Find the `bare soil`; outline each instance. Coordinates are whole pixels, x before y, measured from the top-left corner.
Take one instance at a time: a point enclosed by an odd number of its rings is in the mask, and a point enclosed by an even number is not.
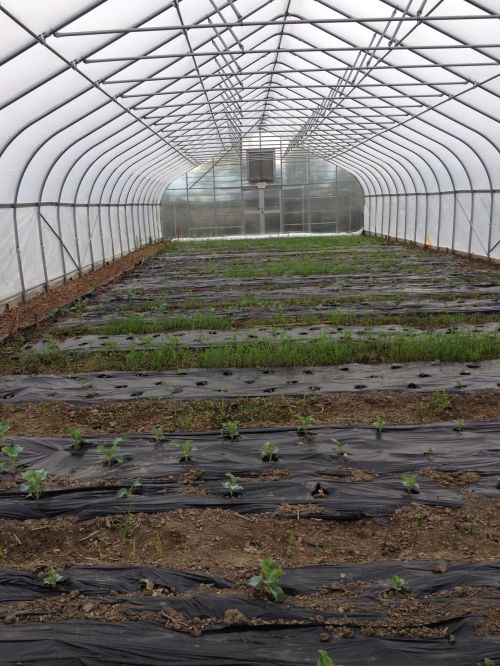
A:
[[[281,396],[265,398],[248,398],[182,401],[136,400],[132,402],[107,402],[91,406],[77,406],[63,402],[0,405],[0,420],[8,420],[11,426],[10,434],[30,436],[43,435],[67,435],[70,427],[82,427],[86,435],[135,432],[151,432],[155,426],[162,426],[166,432],[219,430],[223,421],[236,420],[241,428],[253,428],[273,426],[288,426],[297,422],[296,415],[313,415],[316,424],[372,424],[378,415],[389,425],[459,420],[485,421],[500,420],[500,391],[483,391],[449,395],[450,407],[442,410],[431,395],[414,393],[372,392],[363,394],[341,393],[333,395],[310,397],[306,399]]]

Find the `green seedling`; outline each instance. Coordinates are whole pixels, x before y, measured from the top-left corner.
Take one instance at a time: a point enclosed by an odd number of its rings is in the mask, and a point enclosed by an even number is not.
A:
[[[273,443],[268,442],[263,445],[262,450],[262,461],[267,462],[277,461],[278,459],[277,455],[279,451],[279,447]]]
[[[433,447],[429,447],[424,453],[424,455],[426,455],[430,458],[432,458],[435,454],[435,450]]]
[[[298,424],[297,431],[300,434],[307,436],[309,433],[310,429],[315,423],[315,418],[311,415],[303,416],[299,414],[295,414],[295,418]]]
[[[165,439],[165,435],[163,426],[160,425],[153,428],[153,435],[155,442],[157,445],[161,444],[164,440]]]
[[[337,453],[337,456],[342,457],[347,457],[346,444],[341,442],[338,440],[332,437],[331,441],[334,445]]]
[[[20,490],[27,493],[27,497],[31,497],[35,499],[39,499],[45,488],[44,482],[47,477],[47,472],[44,468],[36,470],[30,470],[23,472],[21,476],[24,480],[20,487]]]
[[[192,440],[184,440],[186,441],[174,445],[181,451],[182,455],[181,462],[187,462],[191,461],[191,454],[197,450],[197,447],[195,447]]]
[[[416,479],[415,475],[408,473],[404,473],[401,477],[404,486],[408,494],[419,494],[420,490],[420,487]]]
[[[340,666],[340,665],[333,661],[325,650],[319,650],[319,655],[318,659],[316,663],[316,666]]]
[[[233,440],[239,436],[239,427],[237,422],[233,421],[227,421],[222,424],[221,433],[224,438]]]
[[[275,562],[273,558],[269,557],[261,561],[260,566],[261,574],[253,577],[248,581],[249,586],[257,588],[258,587],[263,589],[268,596],[279,602],[283,601],[285,594],[283,590],[278,584],[279,579],[283,576],[283,570],[279,564]]]
[[[448,396],[446,389],[442,388],[443,389],[438,389],[433,392],[432,399],[433,403],[435,407],[438,412],[443,412],[447,410],[451,406],[451,402]]]
[[[377,433],[377,435],[381,435],[383,430],[384,424],[385,424],[383,420],[380,416],[377,416],[374,423]]]
[[[408,586],[405,580],[399,576],[398,575],[395,575],[391,576],[391,589],[396,592],[402,592],[407,590]]]
[[[222,482],[222,486],[226,493],[232,498],[236,495],[240,494],[243,490],[243,486],[239,482],[240,478],[228,472],[224,476],[228,477],[228,481]]]
[[[106,465],[110,466],[113,464],[121,464],[126,461],[124,456],[117,455],[121,448],[119,445],[122,440],[121,438],[115,438],[112,443],[111,446],[107,447],[101,444],[96,447],[96,450],[104,456],[104,461]]]
[[[43,584],[50,587],[55,588],[57,584],[63,580],[63,577],[58,569],[54,568],[51,568],[43,579]]]
[[[461,433],[463,430],[465,426],[465,422],[464,419],[458,419],[456,422],[454,429],[455,430]]]
[[[16,444],[7,444],[2,446],[1,450],[4,455],[8,458],[8,463],[9,467],[12,471],[16,469],[19,454],[23,451],[23,447]]]
[[[10,429],[10,425],[7,421],[4,421],[0,422],[0,444],[4,443],[8,432]]]
[[[128,497],[134,494],[136,490],[142,486],[141,482],[138,480],[134,480],[132,484],[128,487],[122,487],[117,490],[116,495],[119,499],[120,498]]]
[[[489,658],[485,658],[483,664],[483,666],[496,666],[496,662],[493,660]]]
[[[72,449],[79,450],[81,446],[87,443],[84,437],[84,432],[82,428],[70,428],[69,433],[73,440]]]

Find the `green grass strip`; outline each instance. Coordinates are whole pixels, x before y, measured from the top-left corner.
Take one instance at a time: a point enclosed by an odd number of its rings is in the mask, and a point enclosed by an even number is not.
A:
[[[187,368],[324,366],[351,363],[381,363],[431,361],[458,362],[476,362],[500,357],[500,339],[495,333],[473,334],[458,331],[450,333],[390,336],[381,335],[367,340],[355,340],[347,338],[337,341],[325,338],[304,342],[288,339],[277,341],[260,341],[252,344],[232,343],[200,350],[180,348],[176,342],[154,350],[134,350],[126,352],[101,352],[90,355],[78,355],[53,352],[41,357],[23,356],[20,361],[20,371],[36,374],[49,371],[74,372],[80,370],[90,371],[113,370],[136,371]]]

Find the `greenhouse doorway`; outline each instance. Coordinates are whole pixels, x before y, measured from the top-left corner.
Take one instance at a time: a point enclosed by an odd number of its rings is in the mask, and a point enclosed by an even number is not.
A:
[[[245,234],[273,234],[283,232],[283,222],[281,189],[279,186],[269,185],[266,183],[258,183],[257,186],[244,188],[243,192],[244,200],[244,222]]]

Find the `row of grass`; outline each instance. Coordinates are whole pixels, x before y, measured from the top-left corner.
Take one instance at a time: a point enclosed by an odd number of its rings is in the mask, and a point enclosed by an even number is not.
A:
[[[188,315],[181,314],[153,319],[147,319],[139,315],[132,315],[124,317],[118,317],[107,323],[93,326],[85,325],[51,329],[51,333],[58,337],[64,337],[70,335],[100,335],[147,334],[187,330],[207,329],[212,330],[226,330],[238,328],[314,325],[321,323],[342,326],[361,326],[366,328],[383,325],[395,325],[429,329],[456,326],[463,324],[478,325],[498,320],[497,313],[410,313],[389,315],[385,313],[365,315],[345,310],[327,314],[321,313],[298,314],[293,317],[288,313],[276,313],[270,318],[257,318],[239,321],[232,316],[220,315],[210,311],[206,311]]]
[[[225,254],[234,253],[272,251],[284,252],[295,251],[303,251],[321,249],[329,249],[387,245],[386,241],[374,237],[362,235],[354,236],[317,236],[268,238],[256,239],[214,240],[198,241],[194,240],[178,242],[174,241],[167,246],[166,253],[184,254],[192,253],[205,254],[220,252]]]
[[[23,373],[67,372],[113,370],[133,371],[190,368],[323,366],[353,363],[379,363],[440,361],[449,362],[476,362],[500,357],[500,338],[494,333],[475,334],[456,331],[450,333],[425,334],[418,336],[405,334],[392,336],[383,335],[367,340],[342,339],[337,341],[324,338],[306,342],[289,339],[248,343],[230,343],[199,350],[181,348],[177,341],[154,350],[135,349],[127,352],[100,352],[88,355],[51,351],[41,356],[23,355],[14,367]],[[4,368],[11,364],[3,363]]]

